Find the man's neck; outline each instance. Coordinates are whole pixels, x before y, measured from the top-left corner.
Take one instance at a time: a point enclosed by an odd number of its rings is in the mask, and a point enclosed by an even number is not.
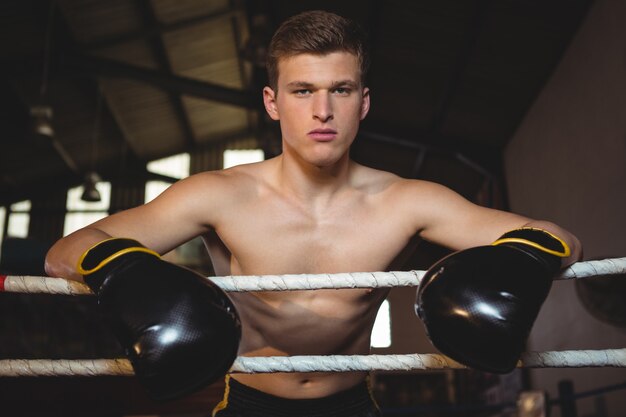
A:
[[[284,153],[278,157],[279,182],[280,187],[291,195],[305,202],[312,202],[316,200],[329,200],[338,192],[350,186],[351,172],[354,164],[350,159],[348,154],[344,155],[340,160],[328,166],[316,166],[300,159],[294,158]]]

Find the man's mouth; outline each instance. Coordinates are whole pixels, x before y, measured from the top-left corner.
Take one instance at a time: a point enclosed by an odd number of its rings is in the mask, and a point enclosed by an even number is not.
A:
[[[325,128],[321,128],[319,129],[315,129],[309,132],[308,131],[308,136],[317,141],[331,141],[336,138],[338,132],[333,129]]]

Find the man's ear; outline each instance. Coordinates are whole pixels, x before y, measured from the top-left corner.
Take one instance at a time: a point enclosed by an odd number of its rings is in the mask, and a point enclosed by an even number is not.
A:
[[[365,87],[363,90],[362,100],[361,107],[360,120],[363,120],[367,115],[369,111],[370,107],[370,99],[369,88]]]
[[[280,119],[276,101],[276,94],[272,88],[266,86],[263,90],[263,99],[265,108],[269,116],[274,120],[278,120]]]

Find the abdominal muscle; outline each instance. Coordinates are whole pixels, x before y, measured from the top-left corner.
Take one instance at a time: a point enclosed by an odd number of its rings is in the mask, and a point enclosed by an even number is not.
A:
[[[228,293],[237,308],[242,325],[242,336],[238,355],[245,356],[343,355],[369,354],[370,334],[379,307],[389,290],[384,289],[355,289]],[[232,374],[233,378],[244,384],[264,392],[284,398],[320,398],[353,387],[365,379],[366,372],[320,373],[308,373]],[[243,270],[214,231],[203,236],[217,276],[259,274],[256,270]]]
[[[350,290],[337,290],[293,291],[277,293],[246,293],[230,294],[236,306],[242,323],[243,332],[239,352],[243,356],[332,355],[368,354],[369,350],[371,329],[379,306],[387,290]],[[366,374],[362,372],[347,373],[283,373],[261,374],[236,374],[232,377],[247,385],[273,395],[288,398],[315,398],[329,395],[354,386],[364,379]]]

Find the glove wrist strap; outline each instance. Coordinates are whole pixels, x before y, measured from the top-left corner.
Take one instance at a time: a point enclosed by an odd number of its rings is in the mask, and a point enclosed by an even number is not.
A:
[[[561,258],[565,258],[571,255],[571,251],[568,245],[559,237],[545,230],[531,227],[525,227],[513,230],[506,233],[491,244],[494,246],[507,243],[514,243],[526,245],[534,248],[544,253]]]
[[[160,258],[160,255],[156,252],[143,246],[137,240],[122,238],[111,238],[97,243],[82,254],[78,261],[77,268],[78,273],[84,276],[92,274],[100,270],[112,261],[126,254],[134,252],[143,252]]]

